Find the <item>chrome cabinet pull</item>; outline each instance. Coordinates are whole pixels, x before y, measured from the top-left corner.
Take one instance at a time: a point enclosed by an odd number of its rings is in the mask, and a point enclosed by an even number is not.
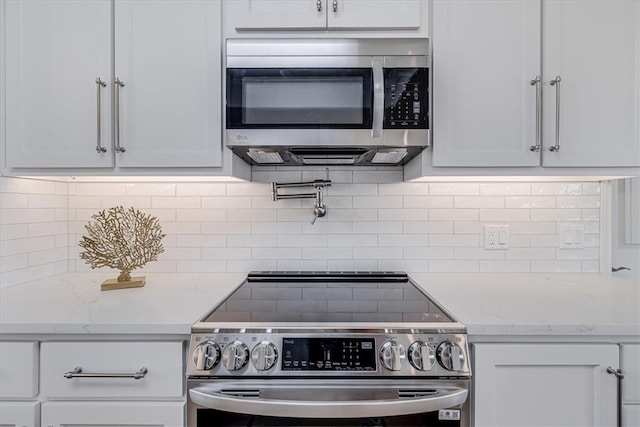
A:
[[[539,74],[534,79],[530,81],[530,85],[535,86],[536,92],[536,132],[535,143],[537,144],[530,147],[530,151],[535,152],[539,152],[541,148],[541,116],[542,112],[541,99],[541,78]]]
[[[317,11],[320,12],[322,11],[322,0],[317,0],[316,3]]]
[[[624,378],[624,375],[621,369],[615,369],[609,366],[606,370],[607,373],[615,376],[617,380],[617,426],[622,427],[622,393],[621,382]]]
[[[555,146],[550,147],[549,150],[552,152],[556,152],[560,151],[560,86],[561,78],[558,74],[556,78],[550,81],[550,86],[555,86],[556,92],[556,125],[555,142]]]
[[[125,373],[83,373],[82,367],[77,366],[72,371],[64,373],[64,377],[68,379],[77,378],[131,378],[137,380],[144,378],[148,372],[147,368],[142,367],[136,372],[131,374]]]
[[[116,144],[115,151],[118,153],[123,153],[126,151],[125,148],[120,145],[120,88],[125,86],[124,82],[122,82],[117,76],[114,82],[116,90],[115,93],[115,146]]]
[[[338,2],[337,0],[333,0],[332,4],[333,8],[333,12],[338,12]]]
[[[97,90],[97,127],[96,152],[100,154],[105,152],[108,150],[102,146],[101,141],[101,89],[108,85],[103,81],[98,76],[95,81]]]

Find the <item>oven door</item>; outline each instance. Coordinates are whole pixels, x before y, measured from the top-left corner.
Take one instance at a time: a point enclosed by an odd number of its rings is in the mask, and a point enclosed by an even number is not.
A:
[[[469,390],[469,380],[427,380],[423,381],[405,380],[312,380],[306,379],[284,380],[255,380],[248,379],[236,381],[188,381],[188,427],[231,426],[372,426],[469,426],[468,394]]]

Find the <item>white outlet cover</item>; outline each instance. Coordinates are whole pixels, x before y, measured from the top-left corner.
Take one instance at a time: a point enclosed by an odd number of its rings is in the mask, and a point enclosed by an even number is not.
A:
[[[509,239],[510,241],[509,226],[507,225],[484,225],[484,245],[485,249],[490,250],[502,250],[509,249]]]

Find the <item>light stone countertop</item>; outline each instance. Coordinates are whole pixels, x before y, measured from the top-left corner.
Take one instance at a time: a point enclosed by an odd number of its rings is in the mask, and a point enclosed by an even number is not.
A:
[[[597,274],[539,274],[418,273],[409,275],[466,326],[471,340],[493,337],[577,337],[592,341],[599,337],[614,337],[617,341],[640,342],[640,285],[632,280]],[[100,285],[109,275],[104,273],[68,273],[7,288],[0,289],[0,333],[5,336],[16,334],[113,334],[117,335],[136,334],[188,335],[194,322],[233,291],[246,278],[244,273],[201,274],[197,273],[148,273],[145,287],[101,292]]]

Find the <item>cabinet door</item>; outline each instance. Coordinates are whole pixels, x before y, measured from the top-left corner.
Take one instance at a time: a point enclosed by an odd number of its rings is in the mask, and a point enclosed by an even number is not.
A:
[[[433,4],[433,86],[432,90],[433,108],[433,166],[534,166],[540,164],[540,153],[530,149],[537,141],[537,123],[541,118],[537,113],[536,102],[537,88],[529,82],[540,75],[540,1],[504,1],[500,0],[460,1],[435,0]]]
[[[339,0],[327,0],[327,24],[329,29],[345,29],[364,30],[373,29],[417,30],[423,25],[427,17],[427,12],[423,8],[423,2],[419,0],[391,0],[385,1]]]
[[[16,398],[20,399],[29,398],[36,396],[38,392],[38,352],[39,350],[37,342],[0,342],[0,397],[4,399]]]
[[[4,402],[0,402],[0,426],[5,427],[36,427],[40,426],[40,404],[37,402],[14,402],[6,401]]]
[[[615,426],[617,413],[617,379],[606,372],[607,367],[618,367],[619,353],[617,345],[555,344],[476,344],[474,348],[474,407],[475,423],[476,427],[489,426],[493,427],[504,426],[514,427],[521,426]]]
[[[111,427],[122,426],[131,426],[176,427],[184,425],[184,402],[129,402],[47,402],[42,405],[42,426],[47,427],[86,426],[107,426]]]
[[[109,0],[77,1],[8,0],[5,4],[6,58],[6,106],[6,127],[7,163],[9,167],[108,167],[113,165],[110,125],[111,29],[111,4]],[[98,78],[109,84],[103,88],[95,82]],[[98,138],[107,151],[97,150]],[[102,102],[98,104],[98,89]]]
[[[543,166],[640,166],[640,3],[636,0],[593,0],[589,1],[543,1],[543,9],[544,143]],[[560,150],[551,152],[550,148],[556,145],[556,131],[558,131]],[[559,85],[551,86],[549,82],[558,76],[561,80]],[[560,108],[556,117],[556,105]]]
[[[622,383],[622,399],[623,403],[632,403],[640,405],[640,344],[630,345],[632,344],[626,344],[621,346],[621,368],[624,374],[624,379]]]
[[[117,89],[119,93],[118,115],[116,119],[116,140],[124,151],[116,153],[116,164],[123,167],[212,167],[221,166],[222,149],[221,138],[221,32],[220,1],[195,0],[179,1],[152,1],[116,0],[115,5],[115,61],[116,77],[125,84]]]
[[[328,0],[232,0],[224,2],[225,25],[237,31],[250,30],[267,30],[271,29],[286,30],[326,30],[326,9]]]

